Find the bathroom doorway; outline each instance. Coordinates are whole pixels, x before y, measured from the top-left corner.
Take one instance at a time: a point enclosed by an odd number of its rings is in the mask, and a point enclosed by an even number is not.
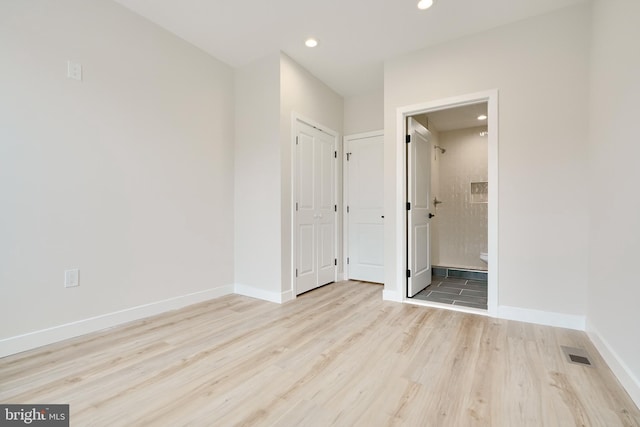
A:
[[[491,130],[497,131],[497,107],[497,96],[492,100],[489,95],[479,99],[468,98],[461,101],[436,103],[404,114],[403,121],[408,136],[417,122],[428,130],[429,176],[420,178],[416,171],[414,155],[419,151],[409,149],[411,137],[407,136],[406,164],[407,234],[407,286],[404,294],[406,302],[447,307],[463,311],[480,311],[495,314],[497,303],[497,274],[493,267],[497,265],[497,135],[491,135]],[[429,219],[422,228],[428,230],[429,242],[424,254],[415,244],[421,232],[413,222],[416,215],[412,201],[420,197],[412,192],[416,179],[429,180],[428,203],[418,203],[418,207],[427,209],[418,216],[427,215]],[[431,273],[430,283],[423,289],[411,281],[415,271],[422,271],[426,262]],[[424,258],[422,263],[416,253]]]

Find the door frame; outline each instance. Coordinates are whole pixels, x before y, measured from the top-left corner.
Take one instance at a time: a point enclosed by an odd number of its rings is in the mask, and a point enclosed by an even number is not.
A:
[[[334,140],[335,148],[338,158],[340,158],[342,150],[340,134],[334,130],[296,112],[291,112],[291,137],[290,141],[291,153],[290,165],[291,169],[290,204],[291,209],[290,218],[290,232],[291,238],[290,243],[291,247],[290,262],[291,267],[290,272],[291,281],[290,286],[290,291],[293,299],[297,298],[296,287],[297,282],[296,271],[297,247],[296,206],[297,164],[297,150],[296,145],[297,127],[298,121],[315,128],[331,136]],[[340,211],[341,200],[338,190],[340,184],[339,179],[341,175],[339,169],[340,162],[336,161],[336,166],[334,169],[334,201],[338,208],[334,213],[334,246],[335,256],[339,263],[341,258],[338,252],[339,244],[338,239],[339,235],[338,233],[340,216],[338,214]],[[334,276],[334,281],[338,281],[338,274],[340,265],[337,265]]]
[[[400,201],[396,207],[396,224],[398,248],[396,255],[396,280],[399,287],[402,302],[444,308],[441,304],[433,304],[427,301],[418,301],[407,298],[406,274],[407,266],[407,212],[406,208],[407,196],[407,176],[405,138],[407,132],[406,123],[409,116],[421,114],[467,105],[486,102],[488,110],[488,179],[489,183],[488,196],[488,300],[487,311],[459,306],[446,306],[447,309],[497,316],[499,275],[498,238],[499,175],[498,154],[498,89],[489,90],[401,107],[397,108],[396,121],[397,132],[396,139],[397,172],[396,179],[396,188]]]
[[[343,231],[342,235],[343,239],[343,255],[342,260],[344,268],[343,269],[343,280],[348,280],[349,276],[349,264],[346,262],[349,254],[349,222],[348,218],[347,207],[349,204],[349,186],[347,154],[347,147],[349,142],[361,139],[381,136],[384,137],[384,129],[374,131],[347,135],[343,137],[343,150],[342,160],[343,182],[343,204],[342,209],[343,227]]]

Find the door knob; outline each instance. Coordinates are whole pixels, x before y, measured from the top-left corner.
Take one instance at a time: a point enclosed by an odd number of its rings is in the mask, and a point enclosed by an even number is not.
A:
[[[429,213],[428,216],[429,219],[434,217],[435,215],[436,214]]]

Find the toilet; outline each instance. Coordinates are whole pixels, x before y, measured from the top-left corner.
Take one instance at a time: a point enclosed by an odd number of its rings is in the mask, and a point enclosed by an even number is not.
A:
[[[488,253],[484,252],[481,252],[480,254],[480,258],[484,263],[488,264]]]

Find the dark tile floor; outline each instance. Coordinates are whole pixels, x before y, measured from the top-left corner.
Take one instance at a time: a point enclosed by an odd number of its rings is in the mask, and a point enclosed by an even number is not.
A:
[[[414,298],[422,300],[448,304],[465,306],[482,309],[487,309],[487,282],[448,277],[432,276],[432,284],[414,296]]]

